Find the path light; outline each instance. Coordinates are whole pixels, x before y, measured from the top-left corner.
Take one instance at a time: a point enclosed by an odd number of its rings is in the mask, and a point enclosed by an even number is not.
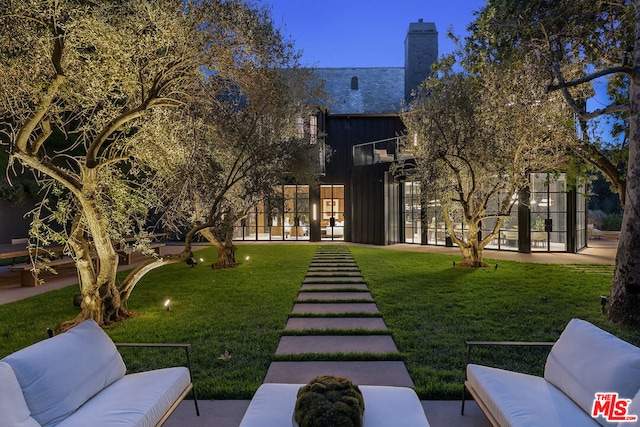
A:
[[[601,295],[600,297],[601,309],[604,314],[606,311],[606,307],[608,300],[606,295]]]
[[[246,256],[245,260],[247,263],[250,259],[250,256]]]
[[[204,259],[203,258],[199,258],[199,262],[202,263],[204,262]]]
[[[166,311],[170,311],[171,307],[170,309],[170,301],[171,303],[170,299],[167,299],[164,304],[164,307]]]
[[[195,258],[191,257],[190,258],[186,260],[186,264],[192,266],[190,267],[195,267],[193,266],[197,265],[197,260]]]

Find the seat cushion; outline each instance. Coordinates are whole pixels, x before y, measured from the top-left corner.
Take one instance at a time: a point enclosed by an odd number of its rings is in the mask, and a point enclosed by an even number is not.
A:
[[[552,349],[547,359],[544,375],[545,379],[559,388],[586,411],[590,414],[596,392],[617,392],[620,398],[632,399],[640,387],[640,349],[583,320],[572,319]],[[603,417],[599,417],[601,425],[608,425]]]
[[[557,426],[595,426],[599,424],[563,393],[558,389],[540,377],[484,366],[469,364],[467,368],[467,378],[471,386],[488,409],[501,426],[544,427]]]
[[[40,426],[31,416],[18,381],[10,365],[5,362],[0,361],[0,410],[1,418],[0,423],[2,426],[23,427],[38,427]]]
[[[103,389],[124,376],[126,369],[121,357],[112,341],[102,329],[92,320],[88,320],[66,332],[23,349],[8,356],[3,360],[11,366],[20,385],[32,417],[43,426],[55,425],[75,411],[89,399]]]
[[[184,367],[173,367],[126,375],[99,393],[58,425],[58,427],[101,427],[122,426],[151,427],[156,425],[173,404],[189,386],[191,382],[188,369]]]

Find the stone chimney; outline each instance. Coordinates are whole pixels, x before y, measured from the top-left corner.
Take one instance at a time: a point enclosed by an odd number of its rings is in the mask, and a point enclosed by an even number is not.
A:
[[[416,90],[422,81],[426,79],[430,72],[431,64],[438,59],[438,33],[434,22],[424,22],[420,18],[418,22],[410,23],[405,42],[405,103],[410,103],[412,99],[412,92]]]

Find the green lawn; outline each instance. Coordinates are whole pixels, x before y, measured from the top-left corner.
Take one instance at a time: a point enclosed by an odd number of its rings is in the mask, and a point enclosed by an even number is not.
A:
[[[601,311],[600,295],[609,295],[612,273],[601,266],[581,267],[566,265],[548,265],[486,260],[491,265],[499,264],[497,269],[493,267],[476,270],[453,267],[453,261],[459,259],[452,256],[357,247],[352,246],[351,250],[367,281],[375,300],[416,384],[416,390],[422,398],[460,398],[466,358],[465,340],[555,341],[571,318],[582,318],[635,344],[640,346],[640,331],[620,327],[608,323]],[[475,351],[472,361],[542,375],[546,350],[519,348],[502,351]]]
[[[572,316],[586,319],[635,344],[640,344],[640,332],[608,324],[600,311],[600,295],[609,293],[611,274],[599,268],[529,264],[500,261],[498,269],[470,270],[451,267],[459,257],[362,247],[350,247],[416,384],[416,389],[422,398],[459,398],[466,354],[465,340],[555,340]],[[208,266],[216,253],[213,249],[202,250],[196,256],[205,258],[205,263],[192,268],[183,264],[168,266],[150,273],[134,290],[128,306],[138,316],[112,327],[108,332],[115,342],[187,342],[192,344],[192,359],[199,398],[249,399],[263,380],[316,246],[312,245],[240,245],[237,255],[242,264],[236,269],[212,271]],[[77,288],[72,287],[0,306],[0,357],[47,337],[45,329],[73,317],[78,310],[70,304]],[[478,352],[476,361],[541,373],[544,353],[532,358],[521,352],[506,352],[497,356],[488,352]],[[156,367],[181,360],[179,352],[128,349],[123,353],[129,369],[136,370]],[[165,311],[162,304],[171,298],[171,311]]]

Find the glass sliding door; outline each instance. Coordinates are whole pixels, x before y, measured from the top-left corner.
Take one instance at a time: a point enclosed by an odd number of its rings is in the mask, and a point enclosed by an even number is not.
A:
[[[320,192],[320,206],[321,236],[323,240],[344,240],[344,211],[345,207],[344,194],[344,185],[321,185]]]
[[[530,200],[531,220],[531,251],[567,251],[567,187],[564,173],[557,176],[546,174],[533,174],[531,181],[531,196]]]

